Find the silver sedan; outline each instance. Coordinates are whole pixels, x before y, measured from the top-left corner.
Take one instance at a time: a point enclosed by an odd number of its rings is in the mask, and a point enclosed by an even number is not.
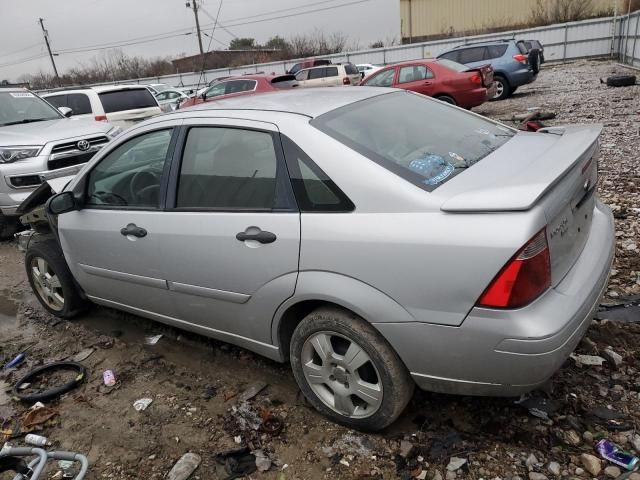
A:
[[[517,395],[542,385],[562,364],[586,332],[608,278],[615,246],[612,214],[596,197],[599,126],[570,126],[525,133],[446,104],[410,92],[368,87],[278,92],[225,100],[151,119],[133,127],[105,147],[68,186],[48,202],[51,234],[40,224],[25,254],[29,281],[45,309],[63,318],[77,315],[91,302],[119,309],[245,347],[277,361],[290,362],[299,386],[314,407],[336,421],[363,430],[380,430],[394,421],[409,402],[415,385],[426,390],[471,395]]]

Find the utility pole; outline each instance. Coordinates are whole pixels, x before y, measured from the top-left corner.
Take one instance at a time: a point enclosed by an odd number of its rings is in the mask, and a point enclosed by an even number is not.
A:
[[[51,61],[56,78],[58,85],[60,85],[60,79],[51,49],[48,37],[48,33],[44,26],[43,19],[44,18],[39,18],[39,22],[42,29],[44,38],[46,45]]]
[[[200,54],[203,60],[204,58],[204,52],[203,48],[202,37],[199,20],[197,0],[191,0],[186,2],[187,8],[191,7],[194,13],[195,20],[197,31]]]

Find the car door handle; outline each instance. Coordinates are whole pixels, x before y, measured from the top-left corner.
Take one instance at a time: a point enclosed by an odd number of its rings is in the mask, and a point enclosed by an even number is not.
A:
[[[426,81],[425,80],[424,85],[432,85],[432,82],[430,81]]]
[[[236,239],[243,242],[249,240],[253,240],[263,244],[267,244],[272,243],[276,241],[277,237],[274,233],[266,231],[259,231],[258,233],[250,234],[251,233],[241,232],[237,233]]]
[[[126,227],[121,229],[120,233],[124,236],[134,236],[140,238],[144,238],[147,234],[147,230],[136,225],[130,222]]]

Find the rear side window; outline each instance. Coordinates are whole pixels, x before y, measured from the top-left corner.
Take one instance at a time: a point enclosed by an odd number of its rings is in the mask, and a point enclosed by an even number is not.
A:
[[[51,103],[51,104],[57,107],[67,107],[72,109],[74,115],[92,114],[92,111],[90,101],[86,94],[76,93],[70,93],[70,94],[50,96],[45,99]]]
[[[276,199],[277,158],[271,134],[252,130],[212,127],[194,127],[189,130],[182,161],[178,187],[177,208],[216,209],[243,209],[270,210],[274,208]]]
[[[395,70],[392,68],[373,75],[372,77],[368,79],[364,85],[368,86],[385,87],[390,87],[392,86]]]
[[[328,67],[324,69],[325,72],[324,76],[327,77],[333,77],[338,76],[338,68],[336,67]]]
[[[311,121],[313,126],[385,168],[426,191],[432,191],[469,167],[479,162],[514,136],[516,131],[420,95],[404,91],[381,95],[354,103],[329,112]]]
[[[99,97],[103,105],[105,113],[110,113],[144,108],[157,107],[157,102],[151,92],[145,88],[139,89],[129,89],[100,93]]]
[[[433,73],[423,65],[417,65],[413,66],[408,66],[400,68],[399,78],[398,83],[406,83],[418,81],[433,78]]]
[[[355,207],[349,199],[321,169],[294,143],[287,136],[281,136],[288,169],[297,203],[301,212],[351,212]]]
[[[257,85],[257,81],[253,80],[235,80],[226,82],[225,94],[237,93],[247,91],[254,90]]]
[[[324,75],[325,69],[323,68],[313,68],[308,71],[308,78],[309,80],[322,78],[326,75]]]
[[[506,43],[502,45],[492,45],[488,47],[489,58],[491,59],[500,58],[506,53],[507,47]]]
[[[524,42],[521,41],[516,44],[521,54],[528,54],[529,49],[527,47]]]
[[[480,47],[476,47],[466,48],[459,51],[460,57],[459,62],[465,64],[478,62],[486,60],[489,58],[488,55],[487,47],[484,46]]]

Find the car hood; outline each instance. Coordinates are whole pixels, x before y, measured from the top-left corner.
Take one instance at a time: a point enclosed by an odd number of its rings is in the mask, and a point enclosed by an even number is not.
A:
[[[22,124],[0,127],[0,146],[43,145],[50,142],[85,136],[106,134],[113,126],[105,122],[97,122],[92,120],[74,119],[56,119],[53,120]]]

